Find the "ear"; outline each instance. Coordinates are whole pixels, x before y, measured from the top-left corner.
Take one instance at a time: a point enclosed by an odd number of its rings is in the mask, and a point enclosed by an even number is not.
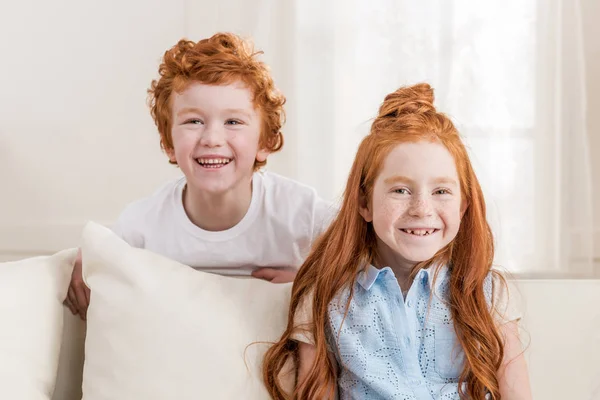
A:
[[[165,150],[164,150],[168,157],[170,162],[176,164],[177,162],[174,149],[172,148],[165,148]]]
[[[372,222],[373,218],[372,207],[367,200],[366,196],[364,194],[360,194],[359,197],[359,212],[360,214],[366,222]]]
[[[256,161],[261,162],[265,162],[267,158],[270,153],[267,149],[262,149],[258,151],[256,155]]]

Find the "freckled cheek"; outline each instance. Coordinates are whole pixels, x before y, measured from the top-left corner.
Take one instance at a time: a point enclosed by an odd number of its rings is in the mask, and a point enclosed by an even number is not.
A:
[[[375,207],[375,212],[376,218],[382,223],[389,224],[395,224],[406,212],[407,208],[405,204],[401,203],[395,203],[381,202],[379,207]]]

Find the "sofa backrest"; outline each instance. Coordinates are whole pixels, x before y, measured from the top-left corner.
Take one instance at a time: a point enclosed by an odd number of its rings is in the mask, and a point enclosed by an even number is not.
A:
[[[534,399],[557,400],[600,400],[600,280],[522,280],[517,283],[523,295],[524,313],[522,338],[525,345],[529,344],[526,350]]]
[[[549,400],[600,400],[600,280],[522,280],[516,283],[522,297],[524,314],[522,335],[526,351],[534,398]],[[65,328],[56,389],[53,400],[80,400],[84,352],[85,323],[65,309]]]

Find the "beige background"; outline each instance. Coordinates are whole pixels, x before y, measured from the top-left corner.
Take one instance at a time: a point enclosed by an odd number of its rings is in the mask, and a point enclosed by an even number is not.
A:
[[[154,77],[160,57],[164,51],[186,33],[195,39],[211,34],[220,27],[211,25],[211,5],[200,6],[195,2],[157,0],[120,2],[115,0],[87,3],[60,0],[50,3],[37,0],[2,2],[0,9],[0,50],[3,60],[0,81],[0,180],[2,187],[0,198],[0,259],[18,258],[27,255],[52,251],[77,244],[80,229],[87,219],[110,224],[127,203],[147,194],[179,171],[168,164],[158,145],[158,137],[146,105],[146,90]],[[600,3],[594,0],[583,0],[586,65],[588,80],[588,121],[593,153],[594,182],[600,182],[600,39]],[[297,137],[289,136],[283,152],[270,158],[269,168],[320,188],[335,184],[332,175],[319,176],[314,166],[301,163],[308,160],[314,150],[300,144],[310,142],[305,135],[320,135],[322,132],[304,132]],[[288,65],[271,55],[288,50],[264,40],[256,45],[266,51],[265,60],[271,64],[276,81],[289,97],[289,125],[294,123],[293,87],[279,77]],[[600,184],[595,184],[595,199],[596,251],[600,253]],[[285,12],[271,9],[275,16],[273,26],[261,27],[266,38],[277,31],[277,24],[287,24]],[[235,18],[251,15],[251,9],[230,16],[230,25],[235,26]]]

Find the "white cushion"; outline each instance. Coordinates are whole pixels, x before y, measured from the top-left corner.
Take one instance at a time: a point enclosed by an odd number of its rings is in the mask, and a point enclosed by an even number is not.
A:
[[[146,250],[132,248],[109,230],[95,223],[88,223],[84,229],[82,246],[84,279],[91,290],[91,303],[88,310],[83,379],[83,395],[86,400],[140,399],[149,400],[243,399],[248,400],[269,398],[262,382],[261,363],[267,344],[251,344],[278,340],[287,323],[291,284],[280,285],[254,279],[231,278],[200,272]]]
[[[69,249],[50,256],[38,257],[0,264],[0,399],[31,400],[50,400],[54,390],[63,330],[63,301],[67,292],[73,264],[77,250]]]

